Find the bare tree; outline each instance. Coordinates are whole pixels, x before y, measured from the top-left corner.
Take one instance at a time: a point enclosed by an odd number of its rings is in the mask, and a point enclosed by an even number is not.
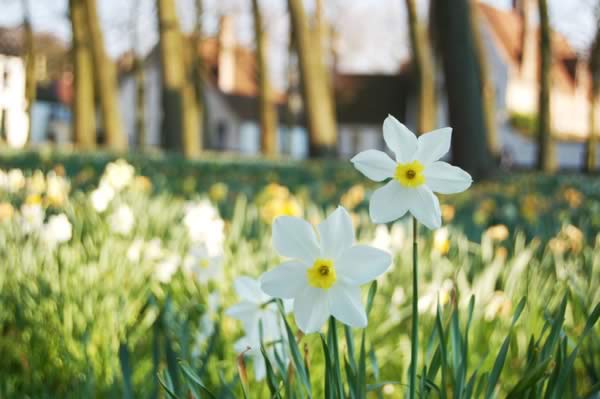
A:
[[[481,90],[476,52],[471,26],[470,8],[471,0],[456,0],[451,2],[446,0],[432,0],[432,14],[436,46],[441,55],[447,94],[449,115],[451,124],[454,130],[452,148],[453,159],[456,164],[468,171],[476,178],[481,178],[490,174],[494,168],[488,149]]]
[[[183,38],[179,27],[174,0],[157,0],[159,24],[161,64],[163,87],[162,97],[163,109],[163,119],[162,128],[163,140],[167,148],[174,149],[182,148],[184,156],[191,158],[197,157],[202,149],[202,141],[200,137],[200,121],[198,111],[198,104],[195,88],[190,79],[192,74],[188,72],[184,51]]]
[[[597,146],[598,146],[596,113],[600,103],[600,20],[599,18],[595,36],[590,53],[589,64],[589,68],[592,81],[589,117],[589,133],[586,151],[586,169],[589,173],[596,169],[597,161]]]
[[[194,32],[192,49],[193,47],[192,60],[193,64],[192,69],[193,74],[192,79],[195,84],[197,104],[197,109],[199,124],[198,128],[199,132],[200,140],[207,140],[204,133],[205,129],[206,108],[207,104],[204,100],[204,81],[206,73],[201,49],[203,40],[203,0],[195,0],[196,12],[196,18]]]
[[[100,102],[100,109],[102,116],[104,132],[105,132],[106,145],[111,149],[119,151],[126,150],[128,145],[123,126],[118,100],[118,86],[116,74],[116,65],[106,54],[103,37],[98,18],[96,0],[84,0],[86,11],[86,24],[88,31],[89,42],[91,46],[91,52],[94,64],[94,71],[96,88]]]
[[[496,161],[500,161],[501,151],[497,133],[495,93],[494,83],[491,76],[490,67],[487,57],[485,45],[481,35],[479,13],[476,1],[472,0],[471,11],[471,27],[473,34],[474,44],[478,67],[479,78],[482,92],[483,108],[483,113],[489,153],[491,154]]]
[[[261,131],[261,150],[264,155],[274,155],[277,151],[277,113],[276,106],[273,100],[273,93],[270,81],[268,59],[268,48],[267,35],[264,28],[260,6],[258,0],[252,0],[256,48],[256,52],[258,68],[259,102],[260,123]]]
[[[539,84],[538,117],[537,136],[538,144],[537,165],[539,169],[545,172],[553,172],[556,168],[555,150],[552,135],[550,108],[551,70],[551,33],[548,14],[547,0],[538,0],[538,5],[540,24],[540,45],[539,50],[541,63],[540,68]]]
[[[420,21],[416,9],[415,0],[405,0],[407,11],[411,47],[413,72],[415,76],[418,87],[418,109],[417,132],[420,133],[431,131],[435,128],[436,120],[435,75],[433,59],[426,29]]]
[[[132,42],[133,73],[135,85],[135,106],[134,129],[137,145],[140,150],[144,150],[146,146],[146,119],[145,84],[144,61],[137,51],[139,45],[138,38],[138,15],[140,11],[141,0],[135,0],[131,14],[129,30],[132,37],[131,44]]]
[[[314,157],[319,156],[329,156],[337,154],[337,131],[334,104],[331,88],[327,83],[326,70],[322,56],[323,52],[320,46],[321,39],[315,39],[315,34],[311,32],[302,0],[288,0],[289,13],[299,59],[304,105],[307,114],[310,146],[310,155]],[[319,43],[319,47],[315,48],[315,43]]]
[[[96,143],[96,125],[95,116],[93,62],[91,52],[89,45],[89,39],[86,27],[87,20],[84,0],[70,0],[69,4],[70,16],[73,34],[73,48],[72,53],[74,58],[73,62],[74,68],[74,96],[72,105],[74,117],[73,129],[75,142],[81,149],[91,149],[95,147]]]

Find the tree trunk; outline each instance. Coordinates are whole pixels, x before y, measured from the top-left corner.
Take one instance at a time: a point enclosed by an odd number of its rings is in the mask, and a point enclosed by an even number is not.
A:
[[[551,70],[551,35],[549,23],[547,4],[547,0],[538,0],[538,4],[540,24],[540,58],[541,62],[539,87],[538,120],[537,132],[538,144],[537,165],[539,169],[545,172],[554,172],[557,168],[555,156],[555,150],[552,135],[550,108]]]
[[[481,36],[479,16],[478,10],[476,7],[477,3],[471,0],[471,25],[477,61],[480,83],[481,85],[485,128],[487,137],[488,150],[498,165],[501,155],[501,147],[498,138],[496,121],[495,102],[495,90],[490,71],[490,66],[488,62],[485,45]]]
[[[310,147],[310,153],[311,157],[326,156],[335,156],[337,152],[337,130],[332,96],[332,92],[326,83],[325,73],[327,73],[323,61],[321,47],[314,49],[315,40],[309,29],[307,18],[302,0],[288,0],[288,4],[292,28],[294,30],[299,60],[305,111],[307,115]]]
[[[181,149],[186,158],[193,158],[199,155],[201,149],[200,124],[196,94],[186,67],[183,40],[179,27],[174,0],[158,0],[158,8],[162,78],[163,90],[162,94],[163,112],[162,132],[164,145],[169,149]]]
[[[419,20],[416,9],[415,0],[406,0],[411,47],[413,72],[415,76],[418,88],[418,108],[417,131],[419,134],[433,130],[436,124],[436,116],[435,75],[431,50],[428,42],[427,33],[423,25]]]
[[[447,99],[450,122],[454,132],[452,139],[452,153],[454,163],[466,170],[475,178],[482,178],[488,176],[492,171],[493,167],[488,149],[482,101],[482,92],[479,78],[475,45],[471,29],[470,18],[470,0],[456,0],[451,2],[446,0],[433,0],[432,5],[433,17],[436,22],[436,44],[441,54],[447,95]]]
[[[72,106],[73,114],[73,134],[75,142],[81,149],[93,149],[96,145],[96,125],[95,116],[93,63],[86,26],[86,14],[85,3],[81,0],[70,0],[69,2],[73,36],[73,46],[72,50],[74,69],[74,93]]]
[[[106,54],[104,46],[103,34],[99,23],[96,0],[84,0],[87,15],[86,24],[88,30],[89,40],[94,65],[95,85],[99,98],[106,144],[108,148],[118,151],[123,151],[127,149],[128,143],[125,135],[120,111],[118,85],[116,74],[116,65],[110,60]]]
[[[25,85],[26,109],[27,118],[28,122],[27,126],[27,140],[31,142],[32,122],[32,111],[33,105],[36,99],[36,89],[37,85],[35,71],[36,71],[35,44],[31,22],[31,15],[28,0],[22,0],[22,5],[24,17],[25,49],[26,53],[25,58],[26,67],[25,76],[26,80]]]
[[[590,54],[589,67],[590,73],[592,80],[592,85],[589,118],[589,133],[586,151],[586,171],[591,172],[596,169],[597,161],[597,145],[598,147],[596,113],[600,103],[600,26],[598,26],[596,34]]]
[[[269,73],[268,56],[267,57],[268,47],[267,36],[265,32],[258,0],[252,0],[255,33],[256,49],[256,54],[258,67],[259,105],[261,136],[261,149],[263,154],[271,156],[277,154],[277,110],[274,102]]]
[[[202,22],[203,14],[203,0],[195,0],[196,10],[196,20],[194,37],[193,56],[194,63],[193,68],[193,83],[195,83],[197,103],[197,108],[199,124],[199,134],[201,142],[201,147],[204,147],[204,143],[207,142],[207,138],[205,134],[206,118],[206,108],[207,104],[204,100],[204,86],[203,86],[205,75],[204,64],[201,51],[203,36],[203,26]]]

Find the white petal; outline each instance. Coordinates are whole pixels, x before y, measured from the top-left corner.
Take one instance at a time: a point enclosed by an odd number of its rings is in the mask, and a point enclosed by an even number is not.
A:
[[[246,326],[250,326],[257,325],[258,319],[257,305],[254,303],[246,301],[243,301],[228,308],[225,312],[226,315],[242,322]]]
[[[350,285],[360,286],[373,280],[383,273],[390,265],[392,260],[390,254],[386,252],[370,246],[364,245],[357,245],[345,251],[335,265],[337,274],[341,280]]]
[[[376,150],[368,150],[359,153],[350,160],[358,170],[370,179],[378,182],[384,180],[393,176],[397,164],[384,152]]]
[[[448,127],[438,129],[421,135],[418,139],[418,148],[416,158],[419,161],[424,164],[428,164],[438,160],[446,154],[450,149],[452,128]]]
[[[242,301],[247,301],[255,303],[261,303],[269,299],[267,295],[261,290],[260,286],[260,282],[256,279],[251,278],[246,276],[242,276],[235,279],[234,283],[234,288],[237,294]]]
[[[269,295],[276,298],[294,298],[307,284],[307,278],[306,274],[307,268],[304,264],[294,261],[290,261],[284,263],[273,269],[266,272],[260,277],[261,287],[264,292]]]
[[[400,218],[408,211],[408,203],[406,200],[407,193],[409,190],[403,187],[396,180],[392,180],[384,186],[376,190],[371,197],[369,207],[371,219],[375,223],[387,223]]]
[[[294,313],[297,325],[306,334],[319,331],[330,315],[327,294],[325,290],[308,286],[294,299]]]
[[[408,198],[410,213],[421,223],[431,230],[441,227],[441,211],[438,198],[433,193],[426,185],[422,185],[417,188],[410,190],[409,198]]]
[[[354,287],[343,284],[337,284],[328,291],[331,313],[336,319],[349,326],[359,328],[364,328],[367,324],[367,318],[365,310],[361,300],[361,292],[360,287]]]
[[[287,216],[280,216],[274,219],[272,237],[274,248],[280,255],[291,258],[301,260],[310,265],[319,256],[320,252],[314,229],[308,222],[299,218]]]
[[[340,206],[322,222],[318,226],[319,235],[321,246],[321,255],[326,258],[336,260],[344,250],[350,248],[354,243],[354,230],[352,225],[352,221],[350,216],[344,207]]]
[[[262,352],[259,351],[259,352],[252,356],[254,369],[254,376],[256,381],[261,381],[265,378],[266,374],[266,365]]]
[[[417,139],[414,133],[392,116],[388,115],[384,122],[383,127],[384,139],[388,147],[395,153],[397,161],[403,163],[409,162],[413,160],[416,154],[418,146],[417,143]]]
[[[424,172],[426,184],[432,191],[444,194],[452,194],[462,192],[469,188],[472,183],[472,178],[467,172],[458,167],[453,166],[443,161],[437,161],[427,166]]]

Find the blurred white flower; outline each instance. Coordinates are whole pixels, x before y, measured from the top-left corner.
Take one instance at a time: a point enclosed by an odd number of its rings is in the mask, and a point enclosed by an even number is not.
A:
[[[156,261],[162,257],[164,252],[162,247],[162,243],[160,238],[155,238],[149,241],[145,241],[140,238],[136,238],[132,243],[128,249],[127,253],[127,257],[129,261],[136,263],[142,261]]]
[[[447,227],[443,227],[435,230],[433,237],[433,248],[435,252],[441,255],[446,255],[449,251],[450,247],[449,234]]]
[[[135,263],[139,262],[141,259],[142,250],[144,246],[144,240],[138,238],[134,240],[130,246],[127,251],[127,255],[126,255],[129,261]]]
[[[116,191],[120,191],[128,185],[133,179],[135,175],[135,171],[134,167],[122,159],[109,163],[106,167],[102,179],[102,180],[108,184]]]
[[[492,296],[488,302],[485,308],[484,313],[484,318],[488,321],[494,320],[498,315],[504,316],[505,317],[509,316],[510,312],[512,308],[512,303],[510,299],[503,291],[496,291]]]
[[[428,312],[432,315],[436,313],[438,304],[442,307],[451,301],[454,289],[454,281],[447,279],[442,282],[433,282],[425,289],[425,294],[418,298],[418,313],[424,313]]]
[[[69,241],[72,237],[72,226],[68,219],[66,215],[61,213],[61,214],[51,216],[48,221],[44,226],[42,233],[42,239],[50,245],[60,244]]]
[[[160,238],[152,238],[146,245],[144,251],[144,258],[148,260],[153,261],[159,259],[163,254],[162,243]]]
[[[371,245],[379,249],[389,251],[391,250],[391,235],[386,225],[381,224],[376,226],[375,230],[374,239],[372,240]]]
[[[105,182],[101,182],[99,186],[94,190],[90,193],[90,198],[92,205],[97,212],[104,212],[108,207],[115,195],[115,191],[109,184]]]
[[[193,345],[192,354],[194,357],[198,356],[202,353],[202,349],[208,340],[215,333],[215,319],[217,315],[221,300],[218,292],[213,292],[208,295],[205,313],[201,317],[199,324],[199,328],[196,334]]]
[[[51,204],[60,205],[65,202],[68,196],[70,189],[70,184],[68,180],[62,176],[56,174],[56,173],[52,171],[48,173],[46,181],[46,193],[47,197]]]
[[[129,234],[132,229],[134,225],[135,219],[134,215],[130,208],[126,205],[121,205],[110,215],[109,220],[110,227],[113,232],[120,234],[125,235]]]
[[[272,297],[294,299],[294,313],[297,324],[304,333],[318,332],[330,315],[350,326],[363,328],[367,325],[367,317],[362,303],[360,286],[373,280],[386,271],[391,263],[391,256],[386,252],[370,246],[354,244],[354,233],[351,217],[343,207],[339,207],[317,226],[319,234],[319,242],[313,226],[300,218],[281,216],[275,219],[273,226],[273,246],[279,254],[292,259],[263,274],[261,278],[261,288]]]
[[[19,191],[25,186],[26,182],[25,177],[23,173],[20,169],[10,169],[3,179],[4,181],[5,189],[10,192],[14,193]]]
[[[38,231],[42,228],[45,216],[45,212],[40,203],[32,203],[30,204],[26,203],[21,206],[20,210],[21,218],[21,224],[22,230],[26,233],[30,233]]]
[[[387,184],[373,193],[370,202],[370,218],[376,223],[386,223],[400,218],[409,212],[421,223],[430,229],[441,227],[441,210],[439,201],[434,192],[445,194],[459,193],[467,189],[472,184],[472,177],[462,169],[438,160],[450,150],[452,128],[442,128],[422,135],[418,137],[391,115],[385,119],[383,126],[384,139],[388,147],[395,153],[396,161],[392,160],[385,152],[374,150],[367,150],[356,155],[351,161],[358,170],[370,179],[379,182],[392,178]]]
[[[218,210],[207,200],[205,199],[195,203],[190,203],[186,205],[183,222],[187,229],[191,240],[195,242],[200,242],[205,244],[208,252],[211,256],[216,256],[222,253],[225,236],[224,233],[224,221],[220,218]]]
[[[155,267],[155,276],[159,282],[164,283],[169,283],[179,267],[181,262],[181,258],[176,255],[170,255],[163,260],[158,263]]]
[[[250,348],[246,355],[253,357],[255,376],[256,380],[262,380],[265,376],[265,364],[260,349],[260,323],[262,323],[263,333],[263,339],[269,355],[275,350],[278,350],[282,359],[285,359],[285,352],[282,348],[285,342],[285,328],[276,303],[268,303],[272,298],[263,291],[258,280],[247,277],[238,277],[234,282],[234,288],[239,298],[240,302],[228,308],[225,314],[242,322],[243,327],[246,334],[234,344],[235,352],[241,353]],[[290,301],[285,301],[286,312]]]
[[[196,244],[191,247],[186,257],[185,258],[183,266],[185,271],[191,274],[196,278],[198,282],[204,284],[211,280],[216,279],[221,270],[222,256],[210,256],[207,249],[204,244]]]

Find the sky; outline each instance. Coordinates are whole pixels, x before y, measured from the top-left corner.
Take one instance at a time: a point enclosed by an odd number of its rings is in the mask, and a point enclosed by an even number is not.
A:
[[[333,24],[337,38],[336,47],[339,53],[338,68],[346,72],[367,72],[394,73],[409,53],[404,0],[324,0],[327,19]],[[111,56],[116,57],[134,47],[141,53],[146,53],[156,44],[158,37],[156,27],[155,0],[97,0],[107,50]],[[594,7],[600,0],[548,0],[552,27],[564,34],[578,51],[585,53],[589,47],[595,31],[595,18]],[[289,37],[286,0],[260,0],[270,40],[272,67],[275,83],[284,81]],[[253,47],[253,25],[250,0],[203,0],[205,10],[202,21],[206,35],[214,35],[218,28],[218,16],[223,13],[234,14],[238,41],[243,45]],[[68,0],[29,0],[34,30],[51,32],[66,41],[70,41],[71,33],[67,8]],[[0,26],[16,26],[22,21],[22,0],[0,0]],[[196,14],[193,0],[176,0],[182,29],[189,32],[194,26]],[[494,6],[506,9],[511,7],[511,0],[483,0]],[[420,9],[424,14],[427,9],[427,0],[416,0]],[[313,0],[304,0],[309,11],[314,7]]]

